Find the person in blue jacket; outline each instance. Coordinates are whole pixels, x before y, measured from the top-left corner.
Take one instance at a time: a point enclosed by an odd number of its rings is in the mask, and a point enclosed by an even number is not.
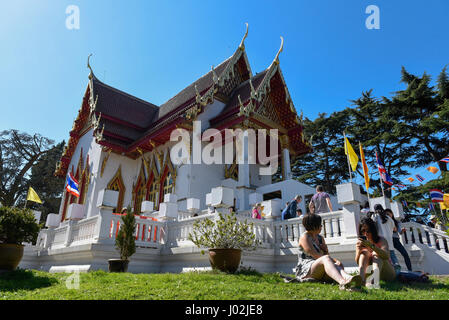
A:
[[[302,201],[302,197],[301,195],[297,195],[294,199],[294,200],[289,203],[288,206],[286,206],[282,212],[282,220],[286,220],[288,219],[295,218],[297,215],[298,204]]]

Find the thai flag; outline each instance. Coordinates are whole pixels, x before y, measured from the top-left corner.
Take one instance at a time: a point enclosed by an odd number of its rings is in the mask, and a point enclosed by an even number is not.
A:
[[[394,185],[397,186],[401,191],[401,189],[407,187],[405,185],[399,184]]]
[[[434,210],[435,209],[433,204],[431,203],[429,203],[429,208],[430,210]]]
[[[73,177],[72,173],[69,173],[68,177],[67,178],[67,183],[66,190],[71,194],[77,197],[79,197],[80,196],[79,189],[78,181]]]
[[[440,160],[438,161],[449,163],[449,157],[446,157]]]
[[[407,201],[406,200],[402,200],[402,205],[405,207],[407,207]]]
[[[422,182],[425,180],[423,177],[418,174],[416,176],[419,181]]]
[[[376,159],[378,167],[379,173],[383,181],[387,184],[391,186],[393,185],[393,181],[392,180],[386,171],[386,170],[378,156],[376,150]]]
[[[443,191],[442,191],[438,189],[430,189],[430,194],[432,202],[444,202],[444,195]]]

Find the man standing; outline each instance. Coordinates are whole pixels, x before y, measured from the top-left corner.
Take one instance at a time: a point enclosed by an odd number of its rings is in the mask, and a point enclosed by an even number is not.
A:
[[[309,204],[309,207],[310,211],[316,214],[329,212],[333,211],[332,204],[330,200],[330,196],[325,191],[324,193],[324,188],[320,185],[319,184],[316,188],[316,192],[317,192],[312,198]]]
[[[290,202],[288,206],[283,210],[282,215],[282,220],[286,220],[288,219],[295,218],[297,215],[297,208],[298,204],[302,201],[302,196],[298,195],[294,198],[294,200]]]

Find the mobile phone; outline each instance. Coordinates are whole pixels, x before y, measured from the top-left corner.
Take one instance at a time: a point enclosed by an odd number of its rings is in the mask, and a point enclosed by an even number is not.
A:
[[[366,236],[362,235],[358,237],[363,240],[367,240]]]

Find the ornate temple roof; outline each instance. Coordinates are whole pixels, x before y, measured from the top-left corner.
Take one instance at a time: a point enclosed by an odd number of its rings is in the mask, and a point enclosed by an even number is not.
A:
[[[288,135],[295,149],[294,154],[301,154],[310,151],[302,135],[302,129],[279,67],[278,59],[282,46],[269,68],[253,76],[245,51],[244,42],[247,32],[235,53],[230,57],[185,88],[160,106],[148,102],[105,84],[95,77],[88,61],[89,75],[89,82],[78,117],[70,134],[70,138],[55,174],[62,176],[66,174],[70,160],[80,136],[93,127],[96,142],[106,148],[136,159],[141,152],[150,151],[158,145],[163,144],[168,140],[172,129],[185,126],[189,127],[198,114],[216,99],[225,103],[225,107],[219,115],[210,121],[218,128],[237,125],[249,119],[253,124],[266,128],[282,128],[283,135]]]

